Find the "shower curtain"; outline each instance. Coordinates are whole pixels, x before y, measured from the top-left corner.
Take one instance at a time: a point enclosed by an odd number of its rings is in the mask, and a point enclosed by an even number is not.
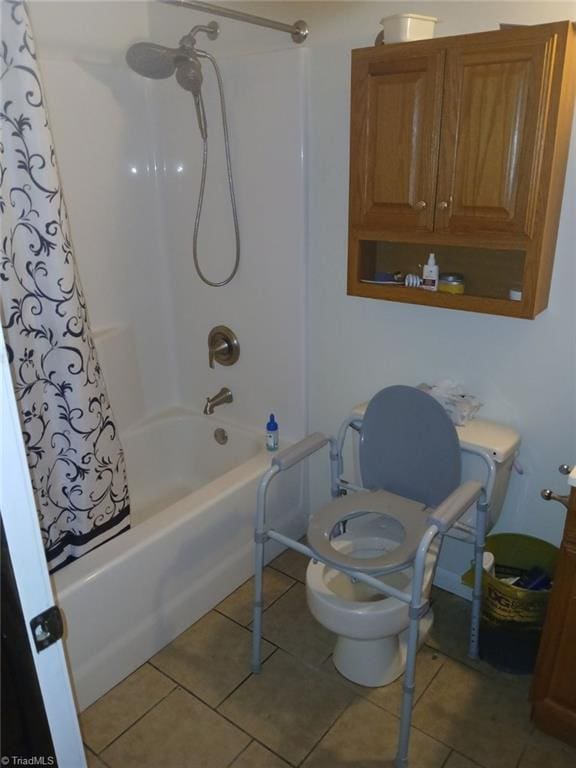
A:
[[[27,10],[23,2],[1,0],[0,79],[0,280],[2,321],[40,523],[49,569],[54,571],[129,528],[129,498],[124,457],[91,333],[85,299],[77,271],[65,204]]]

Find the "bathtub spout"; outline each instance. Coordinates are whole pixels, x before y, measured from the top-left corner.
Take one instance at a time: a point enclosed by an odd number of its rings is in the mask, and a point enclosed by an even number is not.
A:
[[[231,390],[224,386],[217,394],[212,397],[207,397],[203,412],[206,415],[210,415],[214,413],[215,408],[227,403],[233,402],[233,396]]]

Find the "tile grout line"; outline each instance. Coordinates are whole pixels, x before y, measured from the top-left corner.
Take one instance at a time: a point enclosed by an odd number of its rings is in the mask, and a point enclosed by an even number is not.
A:
[[[350,707],[358,701],[362,701],[362,697],[355,694],[353,698],[347,706],[343,710],[333,721],[314,744],[298,765],[302,766],[312,753],[316,749],[332,728],[334,728],[341,718],[343,717]]]
[[[164,696],[157,701],[153,706],[148,709],[129,726],[120,733],[108,744],[99,752],[95,752],[98,757],[103,760],[101,756],[103,751],[104,751],[114,744],[118,739],[129,731],[129,730],[154,709],[174,692],[178,686],[177,683],[166,675],[164,675],[176,685]],[[162,672],[155,667],[154,667],[157,671]],[[89,748],[94,752],[94,750],[90,747]],[[150,663],[149,661],[145,663]]]
[[[221,702],[214,706],[203,698],[199,693],[193,690],[186,685],[158,667],[155,666],[152,661],[148,661],[152,666],[167,677],[179,687],[196,698],[203,704],[215,712],[218,712],[217,707],[221,705],[227,698],[250,678],[254,674],[250,671],[248,671],[245,677],[233,688],[231,692],[227,694]],[[274,649],[267,658],[268,659],[276,652],[277,648],[275,645]]]
[[[370,703],[389,714],[399,719],[399,713],[395,711],[391,707],[372,698],[368,695],[358,691],[353,688],[352,685],[348,685],[344,677],[341,684],[346,686],[355,693],[354,694],[363,700]],[[413,703],[412,714],[417,703],[418,703],[433,681],[442,669],[444,662],[442,663],[424,688],[420,693],[416,699],[416,696]],[[332,675],[323,668],[324,663],[331,658],[332,654],[325,661],[322,666],[323,667],[317,670],[332,679],[334,679]],[[367,688],[368,692],[369,691],[374,689]],[[441,656],[440,652],[436,652]]]
[[[265,608],[263,608],[263,614],[289,592],[296,584],[301,583],[298,580],[292,579],[293,583],[289,585],[287,589],[279,595]],[[236,619],[233,618],[224,613],[217,606],[212,609],[245,629],[251,632],[251,625],[253,621],[252,616],[248,624],[243,624]],[[237,589],[239,589],[250,580],[248,580]],[[277,571],[278,573],[282,573],[283,576],[287,576],[281,572]]]
[[[228,723],[244,734],[250,739],[269,751],[280,759],[292,765],[287,759],[275,751],[270,746],[258,741],[260,740],[217,708],[222,706],[232,694],[242,686],[254,673],[250,672],[233,690],[229,692],[223,700],[215,707],[204,700],[196,693],[164,672],[163,672],[171,681],[176,683],[176,688],[180,688],[197,700]],[[279,650],[278,646],[274,646],[272,653],[263,661],[263,665]],[[233,758],[236,760],[240,756],[241,752]],[[249,742],[245,749],[249,747],[251,742]]]
[[[253,742],[253,738],[235,757],[233,757],[231,761],[227,763],[226,768],[231,768],[236,760],[237,760],[246,752]],[[169,768],[171,767],[166,767]]]
[[[271,568],[276,571],[276,572],[293,579],[296,582],[294,583],[305,584],[306,582],[299,579],[292,575],[285,572],[281,570],[277,567],[272,565],[272,563],[265,567],[267,567]]]
[[[527,752],[528,748],[528,744],[530,740],[532,733],[533,732],[530,732],[522,749],[517,762],[515,768],[521,768],[521,765],[523,761],[523,759]]]
[[[444,666],[446,659],[445,655],[440,652],[436,650],[432,650],[432,653],[437,655],[443,657],[442,663],[438,667],[438,668],[420,693],[417,697],[415,696],[413,704],[412,713],[413,713],[416,706],[421,699],[428,690]],[[417,682],[417,676],[416,679]]]
[[[292,768],[297,768],[294,763],[290,762],[285,756],[283,756],[277,752],[270,746],[261,741],[256,737],[252,736],[253,742],[257,744],[269,752]]]
[[[451,749],[440,767],[441,768],[447,768],[448,762],[449,762],[452,755],[456,753]]]
[[[241,686],[251,678],[255,676],[254,672],[250,671],[248,675],[223,698],[214,709],[218,714],[222,714],[219,709]],[[274,650],[266,658],[262,660],[262,666],[279,650],[278,646],[274,645]]]

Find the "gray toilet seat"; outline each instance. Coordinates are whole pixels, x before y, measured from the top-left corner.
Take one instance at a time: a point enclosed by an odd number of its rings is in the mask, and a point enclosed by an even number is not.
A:
[[[384,490],[367,492],[357,492],[337,499],[326,505],[310,518],[307,535],[309,547],[323,560],[330,564],[348,569],[359,570],[368,573],[378,573],[395,571],[407,567],[412,563],[421,540],[429,524],[427,520],[426,506],[422,502],[412,500]],[[364,513],[375,513],[392,520],[403,528],[404,538],[393,550],[372,558],[358,558],[338,550],[332,546],[332,532],[341,523]]]

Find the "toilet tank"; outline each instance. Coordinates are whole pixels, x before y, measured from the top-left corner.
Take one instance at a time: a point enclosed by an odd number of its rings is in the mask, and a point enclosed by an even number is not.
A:
[[[492,486],[487,489],[490,506],[489,510],[488,529],[494,526],[500,515],[509,483],[510,475],[520,443],[520,436],[513,428],[491,421],[479,419],[473,419],[464,426],[455,426],[462,450],[462,480],[475,480],[484,481],[487,476],[487,466],[483,456],[494,462],[495,474]],[[475,509],[470,509],[461,520],[473,526],[475,518]]]

